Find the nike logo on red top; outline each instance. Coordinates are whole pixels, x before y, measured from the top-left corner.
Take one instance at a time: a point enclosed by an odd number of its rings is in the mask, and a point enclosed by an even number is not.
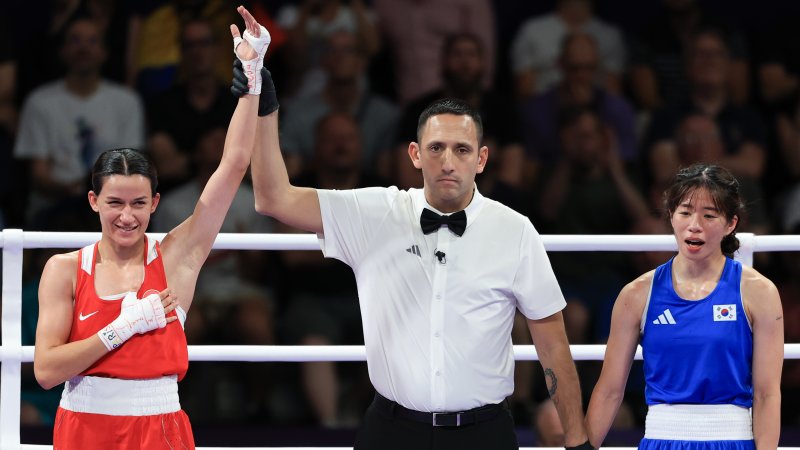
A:
[[[79,314],[79,320],[82,321],[83,321],[95,314],[99,312],[100,311],[95,311],[91,313],[87,314],[89,315],[83,315],[82,312]]]

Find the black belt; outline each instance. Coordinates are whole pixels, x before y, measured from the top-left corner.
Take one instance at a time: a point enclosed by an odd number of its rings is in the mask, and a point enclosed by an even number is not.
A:
[[[413,410],[404,407],[395,402],[384,397],[376,393],[373,405],[391,415],[405,419],[427,424],[436,427],[459,427],[490,420],[496,417],[498,413],[505,409],[504,404],[490,404],[469,410],[458,412],[432,413]]]

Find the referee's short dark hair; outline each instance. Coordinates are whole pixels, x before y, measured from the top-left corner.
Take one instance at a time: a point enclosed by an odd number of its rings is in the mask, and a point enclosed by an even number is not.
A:
[[[418,122],[417,133],[417,141],[420,141],[423,128],[431,117],[444,114],[450,114],[459,116],[466,115],[472,118],[475,125],[479,145],[482,141],[483,129],[482,120],[478,112],[469,107],[463,100],[452,98],[444,98],[435,101],[426,107],[420,115]]]

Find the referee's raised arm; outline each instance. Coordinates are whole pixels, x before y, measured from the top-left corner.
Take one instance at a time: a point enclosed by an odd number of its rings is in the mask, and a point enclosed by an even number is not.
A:
[[[261,214],[270,216],[290,226],[311,232],[321,233],[323,229],[318,197],[315,189],[291,186],[288,174],[280,149],[278,125],[278,111],[279,107],[275,88],[270,72],[264,67],[245,67],[234,66],[234,80],[232,92],[240,96],[245,94],[249,78],[260,72],[260,91],[257,130],[252,159],[252,176],[255,198],[255,210]],[[246,9],[240,8],[246,23],[252,24],[253,28],[260,28],[259,24]]]

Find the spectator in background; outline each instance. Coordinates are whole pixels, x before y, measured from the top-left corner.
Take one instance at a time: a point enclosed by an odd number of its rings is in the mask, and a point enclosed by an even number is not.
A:
[[[324,258],[318,251],[281,251],[281,261],[286,273],[281,278],[285,285],[288,307],[284,322],[285,335],[290,344],[312,345],[363,344],[363,336],[356,284],[351,269],[340,261]],[[309,168],[293,180],[292,185],[341,190],[386,185],[384,181],[363,170],[361,151],[361,135],[358,124],[350,114],[333,111],[319,120],[314,133],[314,159]],[[358,416],[365,405],[354,405],[352,395],[348,404],[342,405],[342,388],[335,363],[329,361],[301,363],[301,371],[303,388],[315,417],[320,424],[327,427],[338,427],[347,423],[349,413]],[[279,223],[279,229],[291,232],[299,232]],[[368,384],[366,377],[361,377],[361,381]]]
[[[584,107],[563,111],[559,120],[560,152],[564,155],[550,170],[537,203],[541,233],[578,234],[616,234],[629,232],[639,218],[650,216],[647,204],[626,170],[620,157],[613,131],[606,125],[595,111]],[[575,330],[569,342],[584,342],[592,338],[588,330],[580,330],[578,326],[571,324],[571,317],[581,318],[583,314],[569,312],[573,308],[587,308],[597,323],[607,323],[614,298],[631,269],[627,255],[618,253],[557,253],[551,255],[551,261],[568,303],[564,315],[567,328]]]
[[[529,156],[538,162],[547,165],[553,164],[564,156],[559,150],[560,144],[557,120],[563,110],[579,107],[592,108],[603,121],[613,129],[617,144],[614,150],[619,152],[619,157],[628,162],[635,160],[638,156],[635,132],[635,117],[633,109],[624,98],[610,91],[598,82],[601,71],[601,50],[591,35],[578,31],[565,36],[561,44],[561,49],[557,61],[557,67],[560,73],[560,81],[542,93],[524,102],[521,107],[521,118],[525,132],[526,149]]]
[[[656,146],[650,156],[648,163],[650,172],[653,176],[653,182],[650,188],[651,204],[656,206],[661,200],[662,194],[672,181],[675,173],[682,167],[687,167],[695,163],[714,163],[727,168],[736,157],[726,154],[722,137],[717,123],[709,116],[699,113],[694,113],[685,117],[678,125],[673,145]],[[766,235],[770,230],[764,195],[759,183],[755,179],[743,177],[739,182],[741,195],[746,200],[747,209],[739,219],[739,230]]]
[[[773,125],[776,139],[775,151],[769,152],[768,173],[764,178],[763,182],[768,198],[772,200],[772,215],[778,223],[782,225],[782,229],[787,230],[792,228],[787,220],[792,217],[800,218],[800,96],[788,107],[781,108],[777,111]]]
[[[765,180],[774,202],[774,215],[783,232],[788,233],[800,229],[800,97],[795,97],[790,106],[786,105],[777,112],[775,123],[775,129],[777,137],[777,152],[770,153],[772,169],[768,180]]]
[[[662,0],[663,8],[651,22],[642,27],[642,32],[633,40],[629,73],[632,93],[637,105],[644,110],[652,111],[664,106],[673,99],[684,98],[691,94],[690,82],[687,78],[685,68],[685,59],[695,34],[702,29],[715,28],[721,31],[727,43],[727,73],[725,87],[729,98],[732,103],[739,105],[746,103],[749,98],[749,62],[747,42],[743,34],[715,16],[705,12],[697,0]]]
[[[101,77],[101,68],[107,55],[100,30],[94,21],[80,18],[67,27],[60,53],[61,59],[68,69],[64,78],[36,89],[27,100],[22,110],[14,156],[30,161],[31,188],[26,215],[28,220],[33,219],[36,213],[71,196],[85,196],[88,173],[92,164],[102,150],[117,147],[134,147],[143,145],[144,135],[143,113],[140,100],[134,92]]]
[[[375,22],[375,16],[365,5],[364,0],[302,0],[300,7],[290,3],[279,10],[276,22],[287,31],[286,62],[288,68],[287,81],[289,85],[284,89],[287,97],[301,97],[316,93],[324,88],[326,75],[322,62],[327,46],[329,36],[342,30],[354,34],[358,46],[362,49],[367,60],[374,56],[380,48],[380,35]]]
[[[179,78],[178,70],[181,57],[181,44],[180,35],[183,23],[193,19],[202,18],[212,25],[216,42],[226,42],[229,37],[229,25],[240,20],[226,0],[151,0],[139,2],[130,2],[129,33],[129,43],[126,54],[126,83],[137,90],[143,98],[148,99],[163,92],[172,86]],[[214,68],[215,73],[221,82],[228,83],[230,79],[230,70],[233,60],[233,52],[221,52],[216,56]]]
[[[524,152],[521,142],[521,135],[514,117],[509,114],[508,101],[494,91],[486,89],[484,82],[489,69],[480,37],[471,33],[462,32],[445,37],[441,55],[442,84],[432,91],[413,101],[403,108],[393,151],[401,154],[395,160],[402,167],[407,167],[407,143],[417,139],[417,122],[422,111],[435,100],[446,98],[457,98],[463,100],[474,110],[479,112],[483,121],[483,143],[494,152],[485,171],[478,179],[479,190],[522,213],[527,212],[524,191],[528,188],[524,175]],[[392,173],[385,168],[381,168],[380,174]]]
[[[371,92],[363,82],[368,61],[367,51],[359,44],[359,39],[355,34],[345,31],[338,31],[328,36],[322,61],[323,67],[326,73],[326,82],[322,91],[295,100],[282,109],[285,119],[282,124],[281,136],[282,146],[286,153],[287,166],[290,176],[294,176],[306,169],[313,155],[315,134],[318,121],[331,112],[344,112],[353,116],[358,123],[361,137],[361,166],[363,170],[374,172],[378,159],[387,157],[394,136],[398,113],[396,106],[386,99]]]
[[[511,62],[515,80],[515,89],[519,99],[525,99],[546,91],[560,81],[562,77],[558,62],[564,38],[570,33],[581,31],[591,36],[597,44],[600,65],[595,72],[598,84],[617,94],[621,92],[621,78],[625,67],[626,53],[620,30],[614,26],[604,22],[593,16],[592,0],[558,0],[554,12],[530,19],[521,25],[512,43]]]
[[[18,226],[19,221],[14,218],[22,215],[17,213],[21,203],[11,191],[13,186],[28,185],[23,181],[18,179],[19,171],[15,170],[17,163],[12,159],[13,143],[13,137],[16,133],[17,123],[17,110],[14,100],[17,84],[17,64],[14,52],[15,48],[7,17],[0,17],[0,226],[5,228],[8,220]]]
[[[395,72],[397,73],[397,99],[400,104],[405,104],[436,89],[442,84],[441,75],[441,62],[442,48],[446,37],[458,33],[470,33],[479,37],[484,53],[487,68],[483,82],[485,87],[491,86],[494,75],[495,45],[494,14],[489,0],[374,0],[374,7],[378,17],[379,24],[394,57]]]
[[[15,51],[15,43],[7,22],[6,18],[0,16],[0,133],[4,133],[8,135],[14,135],[16,131],[17,121],[17,109],[15,105],[15,96],[17,85],[17,74],[18,70]]]
[[[800,43],[796,19],[794,13],[781,18],[762,35],[759,49],[758,83],[760,90],[761,97],[769,107],[779,108],[789,103],[792,108],[798,95],[800,84]]]
[[[683,119],[692,114],[700,113],[713,119],[721,135],[725,157],[724,165],[741,181],[747,179],[759,181],[764,171],[766,158],[766,132],[760,115],[756,111],[734,104],[729,89],[730,78],[733,74],[731,54],[724,36],[717,28],[704,28],[692,35],[687,45],[686,67],[689,83],[689,97],[677,101],[654,113],[645,141],[645,159],[649,160],[651,155],[666,152],[659,147],[675,147],[676,130]]]
[[[59,49],[69,26],[78,19],[90,19],[96,24],[107,52],[102,74],[105,78],[117,82],[124,81],[125,51],[127,45],[126,20],[127,6],[124,2],[112,0],[48,0],[44,6],[43,21],[36,30],[23,37],[17,36],[18,79],[17,104],[21,104],[33,90],[48,82],[55,80],[64,75],[65,68],[59,54]]]
[[[18,48],[16,57],[18,80],[15,101],[17,105],[21,105],[33,90],[44,84],[56,80],[64,74],[64,67],[59,54],[59,50],[64,41],[65,28],[76,19],[76,9],[78,5],[76,1],[48,0],[44,9],[49,13],[39,26],[37,30],[26,36],[19,36],[15,43]],[[14,24],[3,24],[6,30]]]
[[[191,177],[192,152],[197,146],[199,137],[206,131],[220,127],[226,127],[236,106],[236,99],[231,96],[228,85],[219,81],[215,74],[215,64],[221,48],[215,37],[212,24],[207,20],[198,18],[187,21],[181,28],[180,37],[182,81],[147,103],[147,113],[149,129],[148,148],[159,172],[162,193],[179,184],[187,182]]]

